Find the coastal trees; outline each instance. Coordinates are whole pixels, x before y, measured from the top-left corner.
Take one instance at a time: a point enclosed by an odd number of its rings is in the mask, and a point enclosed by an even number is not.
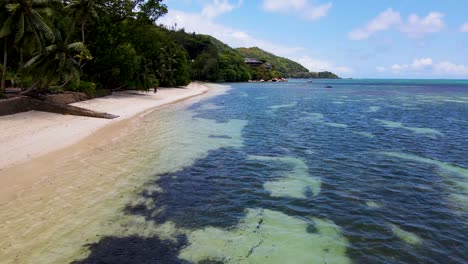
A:
[[[251,69],[251,73],[252,79],[257,80],[269,80],[275,78],[282,78],[282,74],[279,72],[274,70],[268,69],[262,66],[258,66],[256,67],[252,67]]]
[[[160,79],[160,85],[166,87],[187,85],[190,81],[187,64],[188,64],[185,54],[181,48],[174,44],[171,44],[165,48],[161,48],[159,63],[159,69],[158,71]]]
[[[140,25],[149,24],[154,24],[158,18],[162,16],[167,13],[167,9],[166,5],[162,3],[164,0],[93,0],[101,7],[100,10],[105,12],[105,14],[113,23],[115,25],[126,20],[131,19],[138,21]]]
[[[171,52],[170,54],[165,48],[161,48],[159,68],[159,74],[161,78],[161,82],[165,84],[167,84],[167,86],[171,86],[171,85],[174,75],[175,70],[174,70],[172,65],[176,63],[175,54]]]
[[[317,75],[318,73],[318,78],[325,79],[338,79],[339,77],[335,74],[331,72],[327,71],[323,72],[318,72]]]
[[[189,63],[187,59],[187,52],[179,45],[172,40],[170,36],[170,32],[156,26],[148,24],[148,25],[138,27],[138,28],[132,31],[130,40],[138,55],[152,61],[150,68],[157,78],[160,86],[182,86],[189,83],[190,79],[188,67]]]
[[[65,7],[65,11],[71,14],[74,18],[74,22],[80,24],[81,30],[81,38],[82,36],[81,42],[85,45],[85,26],[90,19],[98,19],[99,17],[97,10],[100,6],[93,0],[73,0]]]
[[[250,74],[248,66],[244,63],[244,59],[234,50],[220,41],[210,36],[204,35],[191,34],[187,33],[183,30],[168,30],[172,38],[181,46],[185,49],[188,55],[190,70],[190,76],[191,80],[210,81],[214,82],[223,81],[229,82],[246,81],[250,80]]]
[[[159,59],[146,59],[143,52],[137,52],[138,40],[135,34],[136,29],[149,25],[155,28],[155,21],[168,11],[162,0],[7,0],[0,0],[0,44],[3,49],[2,82],[0,93],[4,92],[8,59],[13,56],[12,67],[15,72],[33,79],[31,87],[44,88],[53,86],[65,88],[72,82],[77,82],[84,72],[84,78],[95,82],[101,87],[115,88],[124,87],[142,88],[158,84]],[[183,52],[176,52],[177,62],[171,62],[172,67],[182,65],[180,69],[184,69],[188,77],[187,62]],[[166,82],[187,84],[187,80],[173,77],[166,78]],[[161,48],[167,46],[162,44],[150,51],[157,54],[152,57],[160,58]],[[169,36],[164,36],[163,40],[154,38],[150,41],[159,43],[170,40]],[[98,19],[103,17],[104,23],[95,23]],[[97,56],[92,57],[90,51],[96,52]],[[91,61],[82,65],[82,60]],[[89,40],[89,50],[85,45]],[[23,58],[28,62],[23,65]],[[179,68],[174,68],[179,75]]]
[[[63,87],[71,82],[79,82],[81,75],[81,69],[79,64],[74,58],[85,59],[90,57],[89,52],[83,43],[77,42],[69,43],[70,39],[66,32],[61,32],[57,29],[55,33],[55,42],[41,50],[25,64],[25,68],[31,75],[35,81],[32,88],[46,88],[57,84]]]
[[[160,17],[164,15],[168,12],[167,7],[163,2],[162,4],[163,0],[137,0],[135,1],[134,2],[136,7],[137,13],[137,19],[154,24]]]
[[[139,56],[138,59],[139,61],[137,62],[139,66],[136,73],[136,79],[135,88],[147,91],[151,88],[157,87],[159,86],[159,82],[155,74],[152,70],[153,66],[153,62],[152,61],[141,56]]]
[[[330,72],[309,72],[309,70],[300,64],[291,60],[284,58],[276,56],[261,49],[257,47],[251,48],[237,48],[236,51],[244,58],[251,58],[259,61],[266,62],[270,63],[274,71],[266,71],[266,75],[262,69],[252,68],[252,75],[266,77],[267,80],[269,77],[274,76],[273,78],[280,76],[287,78],[315,78],[332,79],[336,79],[340,77]],[[261,78],[255,77],[252,79],[263,79]]]
[[[3,40],[3,60],[2,79],[1,83],[0,94],[3,94],[5,90],[5,86],[8,57],[8,48],[10,44],[20,49],[21,57],[22,58],[24,48],[29,46],[29,49],[41,49],[47,40],[52,41],[54,40],[54,35],[50,26],[46,21],[45,16],[51,15],[50,1],[34,0],[3,0],[0,2],[1,6],[0,17],[2,21],[0,27],[0,40]]]
[[[185,32],[175,26],[170,28],[156,25],[158,19],[168,12],[163,0],[0,0],[0,46],[3,50],[2,83],[0,94],[4,91],[7,71],[21,74],[22,88],[49,88],[72,89],[79,80],[83,80],[98,88],[111,89],[133,88],[146,90],[158,86],[180,86],[188,84],[190,80],[238,82],[261,78],[268,79],[280,77],[313,76],[328,78],[335,77],[330,73],[310,73],[299,64],[257,49],[243,49],[235,50],[211,36]],[[271,63],[259,68],[250,68],[243,60],[247,56],[258,56],[258,60]]]
[[[6,38],[10,37],[14,40],[13,44],[19,48],[23,48],[27,45],[33,45],[32,47],[36,49],[41,49],[44,45],[46,41],[54,41],[54,35],[51,26],[47,21],[47,17],[53,13],[50,7],[51,3],[50,1],[35,0],[19,0],[15,1],[11,0],[4,0],[2,5],[6,12],[3,12],[2,23],[0,31],[0,38]]]
[[[307,68],[304,67],[300,64],[291,60],[284,58],[276,56],[257,47],[251,48],[237,48],[236,51],[244,58],[252,58],[259,61],[263,62],[267,62],[271,64],[272,68],[281,73],[282,77],[291,77],[292,74],[298,72],[308,72]]]
[[[190,80],[188,68],[188,63],[185,50],[171,39],[169,32],[161,28],[145,22],[139,21],[131,17],[123,20],[116,20],[115,9],[108,13],[101,13],[99,24],[95,23],[90,27],[88,47],[95,60],[84,68],[85,77],[90,79],[97,83],[100,87],[109,89],[114,88],[134,88],[146,90],[159,85],[163,86],[186,85]]]

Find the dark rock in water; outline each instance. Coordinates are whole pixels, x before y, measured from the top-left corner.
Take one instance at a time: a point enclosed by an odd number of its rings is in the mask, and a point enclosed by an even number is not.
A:
[[[224,139],[232,139],[232,137],[225,135],[210,135],[209,138],[213,138]]]
[[[334,88],[331,86],[325,86],[325,88]]]
[[[180,252],[188,243],[187,238],[184,236],[177,237],[176,241],[164,240],[154,237],[147,238],[136,236],[132,236],[130,237],[106,237],[94,244],[87,245],[91,253],[87,258],[72,262],[72,264],[101,264],[105,263],[120,264],[131,264],[135,263],[142,264],[190,264],[190,262],[178,258]]]

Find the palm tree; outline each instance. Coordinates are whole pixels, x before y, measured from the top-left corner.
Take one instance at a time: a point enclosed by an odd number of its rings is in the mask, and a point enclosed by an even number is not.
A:
[[[50,86],[59,84],[61,88],[71,82],[79,82],[82,73],[80,65],[75,59],[76,58],[80,60],[85,59],[92,59],[84,44],[81,42],[68,43],[68,35],[64,40],[60,31],[56,30],[55,39],[55,43],[51,44],[40,51],[25,64],[25,69],[32,75],[35,82],[33,86],[26,93],[35,88],[45,88]]]
[[[91,18],[98,19],[99,17],[97,11],[100,7],[94,0],[72,0],[70,4],[65,7],[65,9],[73,14],[75,21],[81,25],[82,43],[85,44],[85,26]]]
[[[36,48],[40,48],[44,45],[46,40],[54,41],[54,35],[52,29],[47,23],[42,14],[49,15],[51,14],[50,6],[51,2],[47,0],[4,0],[0,2],[2,10],[0,17],[2,21],[0,25],[0,37],[3,41],[4,47],[4,58],[0,94],[4,92],[5,86],[7,62],[8,54],[7,50],[8,46],[8,39],[12,39],[15,46],[17,45],[24,46],[26,43],[34,45]]]
[[[140,56],[138,57],[137,58],[138,69],[136,72],[136,80],[135,84],[137,89],[139,89],[147,91],[153,87],[156,94],[157,90],[157,86],[159,85],[159,82],[153,70],[153,62],[149,59],[145,59],[144,57]]]
[[[173,77],[175,70],[172,66],[177,63],[176,56],[176,54],[172,53],[170,53],[163,48],[159,49],[163,52],[161,53],[160,54],[160,64],[159,71],[158,71],[161,78],[161,84],[164,85],[168,86],[172,86],[174,79]]]

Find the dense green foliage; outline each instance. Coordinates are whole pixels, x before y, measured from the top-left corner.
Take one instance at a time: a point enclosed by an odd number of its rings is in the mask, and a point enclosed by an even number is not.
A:
[[[337,79],[341,78],[339,77],[335,74],[331,72],[327,71],[323,72],[318,72],[317,75],[318,73],[318,78],[323,79]]]
[[[283,78],[284,76],[282,73],[273,69],[267,69],[263,66],[258,66],[260,67],[251,67],[251,72],[252,80],[270,80],[274,78]]]
[[[0,0],[0,11],[1,25],[0,38],[4,47],[4,58],[11,58],[4,71],[15,74],[16,83],[28,84],[35,89],[49,89],[54,88],[75,90],[80,88],[79,81],[95,82],[97,88],[115,89],[122,88],[134,88],[146,90],[158,86],[184,86],[192,80],[237,82],[250,80],[251,76],[250,69],[236,51],[212,37],[204,35],[189,34],[182,30],[172,30],[156,25],[156,20],[167,12],[166,6],[159,0],[80,0],[62,1],[24,0],[20,1],[10,0]]]
[[[278,71],[283,77],[290,78],[311,78],[334,79],[338,79],[338,76],[330,72],[309,72],[309,70],[300,64],[289,59],[277,56],[273,54],[267,52],[257,47],[251,48],[237,48],[236,50],[242,57],[247,58],[251,58],[265,63],[266,62],[270,63],[273,67],[273,71],[267,71],[267,75],[270,74],[270,76],[278,77]],[[260,71],[260,75],[264,74],[262,69],[257,69],[253,71]],[[267,77],[263,79],[271,79]],[[260,79],[262,78],[253,78],[256,79]]]
[[[156,25],[157,19],[167,13],[167,9],[161,0],[0,0],[0,42],[3,49],[2,62],[2,95],[6,77],[13,75],[16,83],[30,90],[64,89],[89,91],[102,88],[109,89],[132,88],[145,90],[160,86],[186,86],[191,80],[238,82],[254,79],[267,79],[289,77],[338,78],[333,73],[309,73],[306,68],[295,62],[279,57],[256,48],[235,50],[211,36],[186,33],[183,29],[179,30],[171,29]],[[269,64],[252,68],[243,61],[247,56]]]
[[[180,86],[187,85],[190,81],[188,62],[185,50],[172,40],[168,31],[154,25],[155,20],[165,14],[168,9],[158,1],[131,1],[125,0],[115,1],[101,0],[96,3],[101,8],[97,8],[98,21],[91,21],[86,39],[89,50],[94,59],[83,67],[83,78],[95,82],[98,88],[114,89],[119,88],[133,88],[145,90],[159,86]],[[135,13],[136,8],[141,11]]]
[[[16,83],[23,86],[29,84],[31,89],[64,89],[90,91],[90,87],[107,88],[129,88],[148,89],[159,85],[170,86],[187,85],[190,80],[190,71],[186,51],[172,39],[169,31],[155,26],[156,19],[168,12],[161,0],[75,0],[69,1],[45,0],[0,0],[0,41],[4,47],[2,56],[5,72],[2,80],[6,79],[6,73],[13,73]],[[97,85],[91,85],[87,82],[80,86],[80,80],[91,81]]]
[[[278,71],[286,77],[288,77],[292,74],[298,72],[308,72],[308,70],[304,67],[298,63],[288,59],[276,56],[261,49],[256,47],[251,48],[239,48],[235,50],[243,57],[246,58],[252,58],[259,61],[264,62],[268,62],[272,65],[274,69]]]
[[[325,72],[301,72],[293,73],[288,77],[292,78],[301,78],[328,79],[339,79],[340,77],[333,73],[328,71],[323,71]]]
[[[188,58],[191,63],[190,67],[191,71],[191,79],[196,80],[218,82],[216,81],[236,82],[247,81],[251,78],[249,68],[244,62],[244,59],[234,50],[220,41],[210,36],[206,35],[189,34],[182,30],[178,31],[171,31],[172,38],[187,51]]]

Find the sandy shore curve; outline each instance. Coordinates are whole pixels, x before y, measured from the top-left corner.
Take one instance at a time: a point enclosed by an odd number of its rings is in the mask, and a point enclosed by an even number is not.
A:
[[[121,219],[121,211],[133,198],[135,191],[144,185],[154,168],[149,161],[154,153],[159,153],[160,149],[152,147],[147,144],[157,138],[171,137],[173,127],[167,125],[168,115],[176,114],[178,110],[205,99],[224,93],[227,87],[211,84],[193,83],[185,88],[163,88],[158,93],[120,92],[108,97],[90,100],[75,105],[99,111],[104,111],[121,116],[114,120],[106,120],[37,112],[33,111],[4,117],[0,117],[0,124],[4,133],[0,136],[0,161],[0,217],[0,263],[68,263],[87,255],[88,251],[82,244],[96,242],[103,236],[114,230],[110,219]],[[163,149],[169,147],[170,142],[161,142],[159,138],[155,143]]]
[[[193,83],[183,88],[160,88],[157,93],[129,91],[117,92],[110,96],[79,102],[72,105],[92,110],[110,113],[120,117],[112,120],[56,114],[36,111],[32,111],[0,117],[0,125],[1,129],[0,138],[0,175],[2,170],[28,161],[51,152],[71,146],[100,129],[104,127],[152,110],[162,106],[190,98],[207,92],[209,88],[201,83]]]

